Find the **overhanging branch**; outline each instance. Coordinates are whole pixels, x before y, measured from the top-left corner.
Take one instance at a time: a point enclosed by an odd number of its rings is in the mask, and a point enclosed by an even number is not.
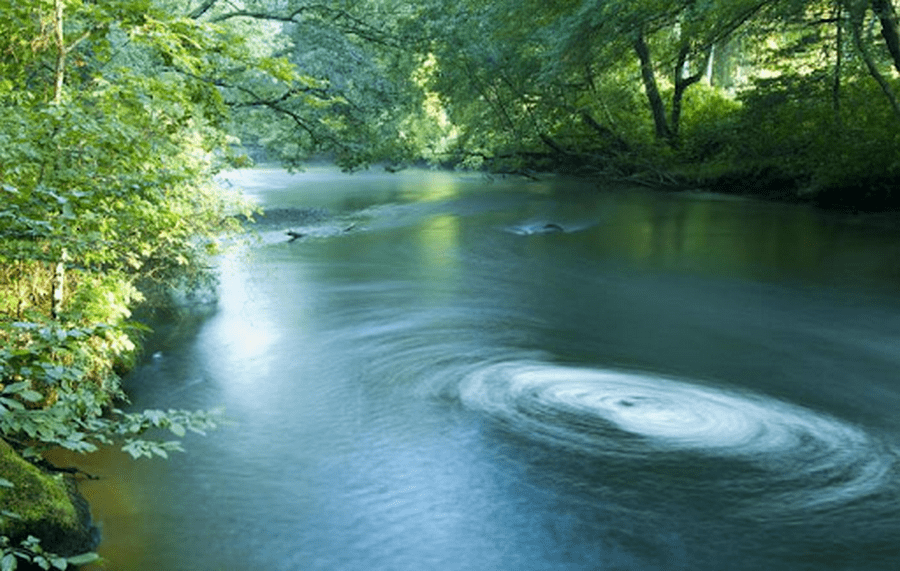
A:
[[[287,23],[300,23],[303,13],[312,13],[322,17],[326,17],[337,23],[341,23],[342,31],[355,35],[364,40],[395,48],[403,48],[404,46],[397,38],[360,18],[355,16],[344,10],[334,8],[324,4],[314,4],[298,7],[289,12],[281,13],[273,13],[264,11],[246,10],[235,10],[211,18],[210,22],[217,23],[236,18],[246,18]]]
[[[202,4],[188,14],[188,17],[192,19],[197,19],[201,17],[215,5],[218,0],[206,0]]]

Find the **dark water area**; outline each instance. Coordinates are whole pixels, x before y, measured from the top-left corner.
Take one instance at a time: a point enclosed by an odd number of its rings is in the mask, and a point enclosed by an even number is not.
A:
[[[653,570],[892,570],[900,568],[900,265],[896,219],[851,217],[801,206],[610,188],[568,179],[537,182],[421,171],[346,175],[320,167],[297,175],[260,168],[229,177],[274,215],[255,224],[259,239],[220,260],[219,301],[200,314],[157,323],[146,361],[126,380],[135,408],[225,408],[230,423],[205,437],[188,437],[188,452],[165,462],[132,461],[109,450],[79,461],[103,480],[82,484],[102,528],[107,569],[130,570]],[[286,229],[304,236],[289,243]]]

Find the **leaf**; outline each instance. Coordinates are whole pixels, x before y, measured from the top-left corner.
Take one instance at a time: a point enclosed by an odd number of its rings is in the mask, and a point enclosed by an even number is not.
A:
[[[22,518],[19,514],[5,510],[0,510],[0,515],[13,519],[21,520]]]
[[[13,483],[10,481],[3,478],[0,478],[0,487],[4,487],[11,488],[15,487]]]
[[[11,399],[0,397],[0,404],[4,405],[6,408],[14,410],[20,411],[24,410],[24,406],[17,401]]]
[[[6,386],[2,392],[2,394],[11,394],[19,392],[28,388],[30,383],[26,381],[24,382],[19,382],[10,384]]]
[[[39,402],[44,398],[42,394],[36,391],[30,390],[26,390],[19,393],[18,396],[29,402]]]
[[[147,444],[145,441],[137,440],[133,440],[126,443],[121,449],[128,454],[134,459],[145,457],[152,458],[152,453],[147,448]]]
[[[160,426],[161,422],[165,417],[165,413],[161,410],[151,409],[143,411],[143,416],[153,424],[153,426]]]
[[[176,423],[172,423],[170,427],[170,431],[174,434],[179,437],[184,437],[186,433],[185,428],[180,424]]]
[[[88,552],[79,555],[68,557],[66,560],[69,564],[78,566],[81,565],[85,565],[93,562],[99,560],[99,555],[93,552]]]
[[[0,562],[0,571],[14,571],[17,567],[17,560],[15,556],[12,553],[6,554]]]
[[[51,561],[52,565],[58,569],[63,570],[67,569],[69,562],[65,558],[61,557],[54,557]]]

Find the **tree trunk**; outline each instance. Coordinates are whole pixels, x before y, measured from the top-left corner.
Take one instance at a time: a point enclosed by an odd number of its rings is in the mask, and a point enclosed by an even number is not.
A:
[[[62,101],[65,73],[67,50],[65,42],[63,23],[64,9],[63,0],[54,0],[54,34],[57,48],[54,83],[53,103],[59,105]]]
[[[67,254],[64,249],[61,253],[59,261],[57,261],[54,267],[54,274],[52,280],[52,293],[51,316],[55,319],[59,318],[63,310],[64,304],[66,273],[65,263],[67,259]]]
[[[881,25],[881,34],[885,41],[888,50],[892,58],[895,69],[900,73],[900,23],[898,23],[898,16],[892,0],[872,0],[872,6],[873,10],[878,17]]]
[[[54,79],[54,87],[52,104],[57,106],[62,104],[65,79],[66,60],[69,49],[65,44],[64,25],[64,7],[63,0],[54,0],[54,15],[53,19],[55,40],[57,49]],[[65,263],[68,256],[64,248],[58,260],[54,266],[52,281],[52,289],[51,316],[55,319],[59,317],[62,312],[65,294],[65,282],[66,272]]]
[[[843,26],[842,22],[843,14],[842,6],[840,2],[836,2],[834,19],[836,27],[836,48],[834,71],[832,85],[832,103],[835,125],[842,131],[842,124],[840,98],[842,65],[843,57]]]
[[[862,36],[862,17],[856,15],[851,22],[851,29],[855,44],[872,78],[878,83],[889,102],[897,119],[900,120],[900,103],[890,84],[878,68]]]
[[[672,142],[672,133],[667,118],[666,108],[658,89],[650,53],[642,32],[639,32],[633,46],[640,60],[641,73],[642,79],[653,117],[657,139],[661,139]]]
[[[685,43],[680,50],[676,63],[675,76],[670,125],[670,137],[673,144],[676,143],[680,126],[680,120],[682,109],[683,97],[687,88],[701,80],[710,61],[712,52],[712,47],[708,48],[698,71],[688,77],[684,77],[684,69],[687,63],[690,47]]]

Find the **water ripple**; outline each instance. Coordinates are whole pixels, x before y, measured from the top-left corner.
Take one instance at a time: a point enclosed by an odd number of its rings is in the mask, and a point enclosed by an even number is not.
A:
[[[672,463],[672,454],[678,454],[681,462],[714,458],[737,461],[744,469],[715,471],[700,478],[694,474],[689,484],[699,488],[715,485],[727,487],[748,501],[770,500],[782,509],[828,509],[870,496],[887,494],[886,489],[894,486],[896,454],[861,429],[840,420],[766,396],[711,387],[653,375],[551,365],[534,362],[511,362],[486,366],[469,374],[460,385],[460,399],[466,407],[487,413],[512,431],[584,454],[627,461]]]

